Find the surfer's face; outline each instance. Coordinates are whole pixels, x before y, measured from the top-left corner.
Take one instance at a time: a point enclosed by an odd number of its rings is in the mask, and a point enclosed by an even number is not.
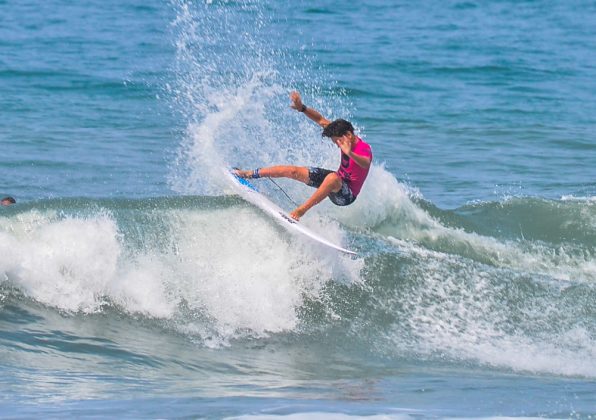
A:
[[[340,147],[340,144],[347,141],[347,142],[351,142],[353,134],[349,132],[341,136],[332,136],[331,139],[334,144],[338,147]]]

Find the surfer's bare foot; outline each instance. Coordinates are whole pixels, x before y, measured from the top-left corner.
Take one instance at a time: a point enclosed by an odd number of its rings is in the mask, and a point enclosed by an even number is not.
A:
[[[253,171],[248,170],[234,169],[233,174],[241,178],[248,178],[252,177]]]
[[[290,213],[290,217],[297,221],[306,213],[306,210],[305,210],[300,207],[298,207]]]

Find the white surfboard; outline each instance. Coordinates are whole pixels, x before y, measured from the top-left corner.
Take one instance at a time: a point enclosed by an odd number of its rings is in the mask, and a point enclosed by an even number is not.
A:
[[[352,255],[357,255],[357,253],[337,245],[324,238],[293,219],[279,207],[258,191],[254,185],[247,180],[236,176],[226,169],[225,174],[230,179],[232,184],[241,197],[273,217],[276,221],[291,232],[301,234],[321,244],[341,252]]]

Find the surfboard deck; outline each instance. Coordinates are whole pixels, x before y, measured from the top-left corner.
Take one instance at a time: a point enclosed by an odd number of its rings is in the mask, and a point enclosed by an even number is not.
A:
[[[230,180],[235,189],[242,198],[254,205],[272,217],[277,222],[289,231],[293,233],[297,233],[305,236],[325,246],[350,255],[357,255],[357,253],[335,244],[319,235],[292,218],[283,210],[264,195],[260,193],[256,187],[248,180],[237,176],[226,168],[225,173]]]

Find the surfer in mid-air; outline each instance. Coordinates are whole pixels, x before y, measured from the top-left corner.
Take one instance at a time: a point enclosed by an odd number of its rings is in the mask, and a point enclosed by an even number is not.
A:
[[[293,219],[298,220],[311,208],[327,197],[335,204],[339,206],[345,206],[353,203],[358,195],[367,176],[372,160],[372,153],[370,145],[354,134],[354,129],[351,123],[342,119],[329,121],[314,109],[304,105],[298,92],[294,91],[290,94],[291,108],[303,113],[323,128],[322,136],[329,137],[341,150],[341,162],[338,171],[333,171],[317,167],[308,167],[285,165],[260,168],[252,170],[236,170],[235,175],[244,178],[259,178],[263,177],[274,178],[284,177],[300,181],[317,189],[309,199],[292,211],[290,215]]]

